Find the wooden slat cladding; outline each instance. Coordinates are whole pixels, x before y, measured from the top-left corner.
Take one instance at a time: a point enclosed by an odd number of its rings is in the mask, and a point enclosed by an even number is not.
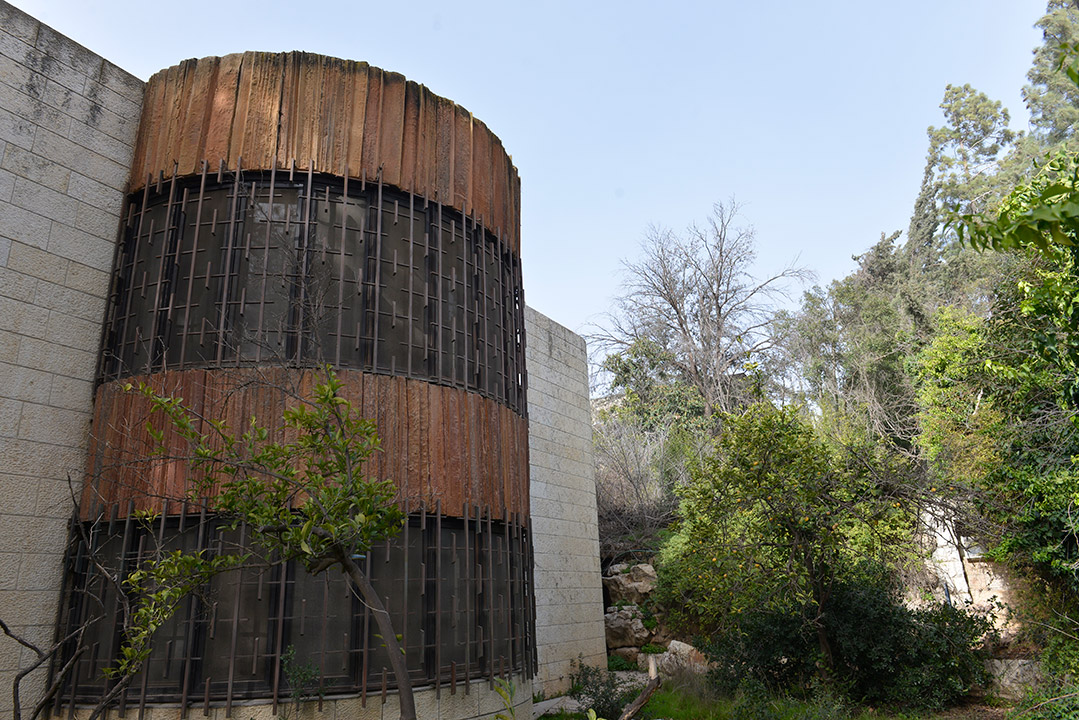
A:
[[[437,501],[451,515],[466,505],[529,516],[527,421],[500,403],[470,392],[397,376],[342,370],[337,374],[344,384],[342,393],[360,413],[376,421],[382,449],[363,468],[369,476],[392,480],[400,488],[402,506],[409,511],[434,508]],[[98,387],[92,433],[90,470],[81,505],[86,520],[115,505],[123,515],[128,508],[161,510],[167,498],[169,513],[179,513],[188,489],[186,459],[191,453],[160,413],[150,414],[148,402],[136,392],[125,392],[117,382]],[[181,398],[197,416],[225,420],[236,433],[244,432],[252,416],[271,428],[271,438],[281,438],[280,418],[284,408],[297,402],[289,395],[309,397],[316,380],[315,371],[274,368],[164,372],[139,378],[164,395]],[[146,422],[165,433],[165,454],[156,453]]]
[[[223,163],[226,169],[263,170],[287,168],[368,180],[381,174],[384,182],[460,209],[501,233],[509,246],[519,253],[520,182],[517,172],[499,139],[465,109],[398,74],[357,62],[298,52],[277,54],[251,52],[184,62],[154,75],[148,83],[131,171],[131,192],[139,191],[150,177],[199,174],[203,157],[208,159],[212,173]]]

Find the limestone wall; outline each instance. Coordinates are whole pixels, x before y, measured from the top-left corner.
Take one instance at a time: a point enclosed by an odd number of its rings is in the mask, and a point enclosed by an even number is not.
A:
[[[467,694],[461,682],[452,694],[447,686],[437,689],[430,687],[416,688],[414,694],[417,717],[421,720],[491,720],[510,714],[522,720],[532,717],[532,683],[527,679],[515,674],[505,682],[513,689],[513,713],[508,713],[506,704],[496,687],[488,679],[470,681]],[[212,703],[204,716],[202,705],[197,705],[187,711],[186,719],[199,718],[204,720],[280,720],[291,717],[306,720],[397,720],[400,716],[398,697],[394,692],[387,693],[384,702],[379,692],[374,692],[365,697],[328,697],[323,700],[321,711],[316,701],[303,702],[299,713],[293,713],[290,706],[287,712],[279,708],[275,714],[271,701],[236,702],[230,711],[221,703]],[[142,710],[128,710],[146,720],[181,720],[185,716],[177,705],[148,705]],[[89,716],[89,707],[79,706],[73,720],[82,720]]]
[[[590,410],[585,343],[580,337],[530,308],[526,310],[526,365],[528,373],[529,446],[531,479],[531,518],[534,536],[537,631],[539,670],[534,686],[549,695],[567,690],[571,662],[582,656],[588,664],[606,665]]]
[[[142,82],[0,0],[0,616],[35,642],[50,642],[56,619],[61,559],[72,505],[67,478],[81,480],[98,348],[121,205],[141,106]],[[0,720],[11,716],[10,683],[16,668],[30,656],[0,635]],[[23,696],[33,698],[38,694],[31,686]]]

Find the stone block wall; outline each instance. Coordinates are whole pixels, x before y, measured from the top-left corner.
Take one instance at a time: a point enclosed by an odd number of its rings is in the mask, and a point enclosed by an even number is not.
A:
[[[62,556],[72,504],[67,477],[81,481],[98,348],[124,191],[142,99],[143,82],[10,5],[0,0],[0,617],[36,643],[50,643],[54,632]],[[10,683],[16,669],[30,657],[10,640],[0,635],[0,720],[11,717]],[[36,673],[23,697],[34,698],[45,673]]]
[[[531,480],[531,519],[534,537],[537,632],[539,671],[533,687],[549,695],[567,690],[570,664],[580,656],[588,664],[605,666],[606,659],[595,491],[591,419],[585,343],[582,338],[530,308],[526,310],[526,364],[528,375],[529,447]]]

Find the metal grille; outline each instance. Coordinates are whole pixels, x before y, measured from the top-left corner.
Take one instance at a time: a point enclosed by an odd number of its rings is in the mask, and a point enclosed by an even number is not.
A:
[[[184,717],[192,707],[206,713],[212,705],[225,705],[229,714],[235,701],[263,698],[287,702],[290,690],[281,657],[292,646],[297,662],[315,664],[319,677],[316,695],[354,694],[383,700],[395,683],[372,617],[336,568],[313,577],[296,563],[263,563],[229,571],[187,599],[168,622],[155,632],[151,657],[117,702],[118,709],[163,702],[180,703]],[[517,671],[533,676],[536,668],[530,535],[517,518],[494,518],[489,511],[465,506],[461,518],[446,517],[437,506],[435,512],[414,514],[396,539],[371,549],[362,562],[401,635],[413,685],[436,687],[436,693],[469,692],[467,679],[502,677]],[[249,545],[245,530],[226,531],[205,514],[162,517],[150,529],[117,515],[82,524],[68,564],[68,598],[60,632],[89,623],[81,648],[68,647],[65,656],[79,655],[54,710],[98,700],[110,687],[102,671],[115,661],[122,635],[119,588],[106,574],[121,578],[153,557],[154,550],[240,550]]]
[[[519,260],[502,239],[480,220],[421,196],[382,185],[315,174],[207,172],[205,162],[200,176],[151,183],[128,203],[99,375],[104,380],[157,371],[234,366],[272,362],[298,366],[321,363],[423,379],[475,391],[503,403],[524,416],[523,300]]]

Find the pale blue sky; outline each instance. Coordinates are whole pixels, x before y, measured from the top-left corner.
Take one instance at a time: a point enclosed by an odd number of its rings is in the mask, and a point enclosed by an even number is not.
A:
[[[524,264],[527,302],[577,332],[608,310],[621,280],[621,260],[634,257],[649,223],[679,229],[706,216],[713,202],[735,196],[744,204],[743,219],[757,228],[760,273],[779,268],[795,260],[815,270],[822,285],[852,270],[851,256],[866,250],[884,231],[905,230],[924,167],[927,125],[942,123],[939,105],[946,84],[970,83],[1009,107],[1015,128],[1026,128],[1027,116],[1019,95],[1039,35],[1031,26],[1045,10],[1045,0],[906,0],[886,4],[849,0],[741,2],[406,2],[92,2],[68,0],[12,0],[15,5],[141,78],[186,58],[250,50],[302,50],[358,60],[399,72],[468,108],[501,138],[522,175]]]

